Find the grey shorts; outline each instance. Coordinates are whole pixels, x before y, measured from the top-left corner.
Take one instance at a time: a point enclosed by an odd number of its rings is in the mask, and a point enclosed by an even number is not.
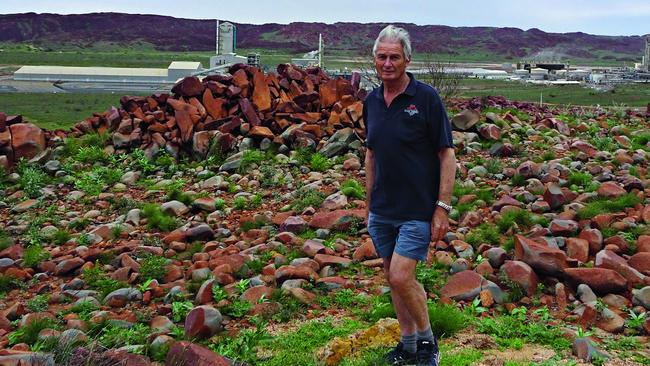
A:
[[[371,213],[370,211],[368,219],[368,231],[372,239],[375,248],[380,257],[385,258],[391,257],[393,253],[412,259],[421,261],[425,261],[427,257],[431,235],[431,223],[426,221],[414,220],[403,220],[393,219]]]

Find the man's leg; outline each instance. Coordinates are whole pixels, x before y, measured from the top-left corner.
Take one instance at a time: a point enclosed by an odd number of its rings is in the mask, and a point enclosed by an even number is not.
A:
[[[416,324],[413,318],[410,314],[399,295],[391,288],[391,295],[393,306],[395,310],[400,327],[400,340],[404,346],[404,349],[408,352],[415,353],[417,348],[417,329]],[[391,257],[383,258],[384,264],[384,274],[390,286],[390,275]]]
[[[415,270],[417,261],[413,259],[405,257],[395,252],[392,257],[388,262],[388,279],[391,289],[391,294],[401,329],[404,323],[409,334],[426,331],[430,326],[426,301],[426,295],[424,289],[421,284],[417,282],[415,275]],[[384,260],[385,267],[387,262]]]

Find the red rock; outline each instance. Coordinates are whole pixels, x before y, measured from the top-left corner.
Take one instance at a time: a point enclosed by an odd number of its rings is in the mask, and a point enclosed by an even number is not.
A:
[[[586,154],[588,157],[593,158],[598,152],[598,151],[595,147],[588,143],[581,141],[575,141],[575,142],[571,144],[571,149],[574,150],[578,150]]]
[[[302,247],[302,251],[310,257],[314,258],[313,257],[320,253],[325,253],[327,249],[321,242],[314,240],[309,239],[307,240],[306,240]]]
[[[321,268],[325,266],[335,266],[347,267],[352,262],[350,259],[342,257],[332,255],[322,254],[316,254],[313,259],[319,264]]]
[[[222,329],[222,316],[218,310],[208,305],[203,305],[196,307],[189,312],[186,318],[184,327],[186,337],[192,337],[208,338],[214,335]]]
[[[650,276],[650,252],[639,252],[634,255],[628,260],[628,264],[632,267],[645,274]]]
[[[296,266],[284,265],[277,269],[275,274],[276,282],[281,283],[288,279],[296,279],[315,280],[319,278],[318,274],[311,267],[307,266]]]
[[[539,280],[536,274],[530,266],[524,262],[520,261],[506,261],[501,267],[501,271],[513,282],[520,285],[525,290],[530,297],[536,292]]]
[[[627,193],[624,188],[613,182],[603,182],[599,187],[597,191],[598,196],[606,198],[613,198],[621,196]]]
[[[262,297],[268,300],[271,296],[274,288],[262,285],[258,285],[260,286],[255,286],[248,289],[241,295],[241,299],[246,301],[252,304],[257,304]]]
[[[552,275],[561,275],[568,266],[566,255],[562,250],[549,247],[546,245],[535,242],[520,235],[515,235],[515,258],[526,263],[537,271]]]
[[[587,240],[576,238],[567,238],[566,243],[567,255],[571,258],[577,259],[579,261],[585,263],[588,261],[589,249],[589,243]]]
[[[203,94],[202,100],[205,108],[211,117],[217,120],[222,118],[226,116],[226,112],[224,108],[225,99],[219,98],[214,98],[212,94],[211,90],[206,88]]]
[[[11,141],[14,158],[16,161],[22,158],[30,159],[32,158],[41,152],[46,148],[45,134],[40,128],[30,123],[19,123],[8,126],[12,137]]]
[[[613,270],[604,268],[567,268],[564,272],[566,277],[573,286],[576,287],[580,284],[586,284],[595,292],[593,293],[604,295],[604,294],[624,292],[627,288],[627,282],[624,277]]]
[[[646,224],[650,224],[650,205],[647,205],[643,208],[641,216],[643,220]]]
[[[566,198],[563,192],[559,186],[553,183],[551,183],[546,185],[546,189],[543,195],[544,200],[550,205],[551,209],[555,210],[561,207],[566,203]]]
[[[231,364],[228,360],[205,347],[186,341],[180,341],[174,343],[167,354],[166,359],[165,366],[191,365],[194,366],[230,366]]]
[[[648,235],[641,235],[637,240],[636,244],[637,248],[637,252],[650,252],[650,236]]]
[[[184,97],[189,97],[200,96],[205,91],[205,87],[197,77],[189,76],[184,78],[174,85],[171,91]]]
[[[175,113],[175,118],[181,133],[181,138],[183,142],[187,142],[192,140],[192,135],[194,130],[194,126],[189,113],[185,111],[181,110],[177,110]]]
[[[596,253],[602,249],[603,243],[603,237],[601,232],[597,229],[592,229],[586,228],[588,229],[583,229],[580,233],[578,237],[587,241],[589,245],[589,253]]]
[[[338,210],[327,212],[317,212],[312,218],[309,224],[312,228],[333,229],[344,231],[348,230],[353,220],[365,220],[365,210],[361,209],[355,209],[353,210]]]
[[[253,126],[251,130],[249,132],[249,136],[254,137],[261,138],[259,139],[268,138],[272,140],[275,136],[271,130],[267,127],[261,126]]]
[[[332,79],[320,85],[319,94],[321,108],[328,108],[332,106],[337,100],[336,79]]]
[[[285,290],[292,296],[302,303],[306,305],[310,305],[314,303],[316,299],[316,295],[304,289],[296,287],[297,288],[289,288]]]
[[[259,70],[255,70],[253,77],[253,102],[259,111],[265,112],[271,108],[271,97],[269,88],[267,84],[266,79],[263,73]]]
[[[374,259],[378,257],[374,245],[370,239],[368,239],[363,241],[361,245],[355,250],[352,257],[354,261],[362,261],[368,259]]]
[[[572,220],[555,219],[550,223],[549,229],[553,235],[558,236],[568,236],[576,234],[578,230],[578,223]]]
[[[493,210],[497,211],[501,211],[502,208],[506,206],[522,207],[522,203],[520,202],[508,195],[503,195],[498,201],[493,204]]]
[[[493,124],[483,124],[478,130],[480,135],[485,139],[495,141],[500,139],[501,137],[501,131],[498,126],[497,126]]]
[[[471,301],[478,296],[483,287],[487,285],[487,281],[477,273],[470,270],[465,270],[451,276],[447,282],[440,291],[441,297],[452,299],[458,301],[462,300]]]
[[[56,267],[55,274],[58,276],[67,274],[73,271],[82,266],[86,262],[82,258],[73,258],[64,260],[58,263]]]

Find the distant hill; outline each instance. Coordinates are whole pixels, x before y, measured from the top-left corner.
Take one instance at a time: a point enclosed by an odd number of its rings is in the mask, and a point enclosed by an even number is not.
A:
[[[137,15],[118,13],[98,13],[75,15],[67,15],[25,13],[0,15],[0,42],[29,43],[42,46],[55,47],[60,45],[85,47],[98,42],[111,42],[129,46],[144,42],[152,44],[156,49],[174,51],[204,51],[214,49],[215,21],[186,19],[154,15]],[[415,52],[454,56],[470,55],[487,60],[518,60],[522,58],[539,56],[545,58],[638,62],[641,58],[644,42],[642,36],[605,36],[582,33],[548,33],[537,29],[523,30],[515,28],[475,27],[453,27],[438,25],[399,24],[410,31]],[[286,49],[295,52],[305,52],[313,49],[317,46],[318,33],[322,33],[328,50],[367,52],[378,32],[387,23],[337,23],[331,24],[298,22],[289,24],[267,24],[257,25],[236,23],[238,47],[246,48]]]

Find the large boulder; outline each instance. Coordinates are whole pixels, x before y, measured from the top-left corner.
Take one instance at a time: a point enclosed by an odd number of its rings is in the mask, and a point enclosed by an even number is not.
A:
[[[43,151],[46,147],[45,135],[42,129],[30,123],[20,123],[9,126],[12,138],[12,148],[15,161],[19,160],[20,158],[31,159]]]
[[[535,270],[547,274],[557,276],[561,276],[565,269],[569,267],[566,255],[562,250],[556,249],[524,237],[520,235],[515,235],[515,259],[525,262]]]
[[[569,282],[576,287],[580,284],[586,284],[597,294],[603,295],[611,293],[619,293],[625,291],[627,288],[627,282],[624,277],[613,270],[602,268],[567,268],[564,272]]]
[[[222,328],[222,323],[223,319],[221,314],[218,310],[211,306],[205,305],[198,306],[191,310],[188,314],[185,321],[185,335],[191,338],[195,337],[202,338],[208,338],[219,332]]]
[[[165,366],[191,365],[192,366],[231,366],[231,363],[228,359],[213,352],[208,348],[186,341],[181,341],[173,344],[167,353]]]

